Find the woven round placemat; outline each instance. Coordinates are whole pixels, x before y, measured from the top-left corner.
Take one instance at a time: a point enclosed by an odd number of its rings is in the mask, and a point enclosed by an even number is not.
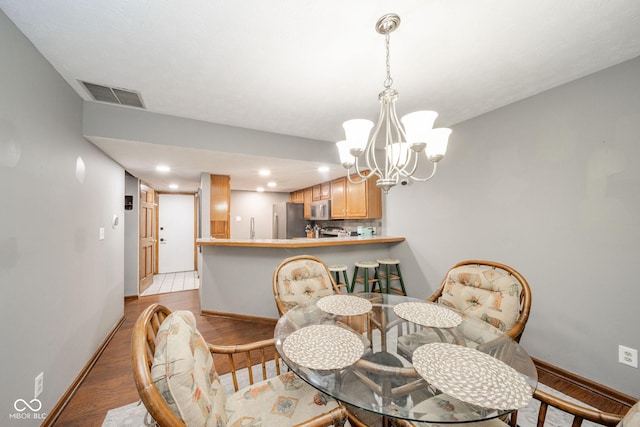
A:
[[[326,312],[332,314],[350,316],[359,315],[367,313],[372,310],[372,305],[370,301],[360,297],[352,295],[331,295],[319,299],[316,304],[317,307]]]
[[[283,351],[291,361],[301,366],[319,370],[327,370],[340,369],[353,364],[363,355],[364,345],[360,337],[347,329],[332,325],[313,325],[299,329],[286,338],[283,344]]]
[[[502,410],[513,410],[526,406],[532,397],[533,391],[523,376],[514,369],[503,362],[487,354],[471,348],[453,344],[443,343],[430,343],[417,348],[413,354],[413,365],[416,370],[425,380],[445,393],[457,399],[480,406]]]
[[[462,321],[462,317],[457,313],[447,308],[437,304],[422,302],[404,302],[394,306],[394,313],[399,317],[417,324],[428,327],[449,328],[459,325]]]

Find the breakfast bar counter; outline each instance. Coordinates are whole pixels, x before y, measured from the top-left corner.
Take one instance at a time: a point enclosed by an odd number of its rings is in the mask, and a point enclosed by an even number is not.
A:
[[[283,259],[296,255],[310,255],[318,257],[328,264],[339,263],[347,265],[350,279],[352,274],[355,261],[372,260],[389,257],[391,248],[395,245],[403,244],[405,237],[373,236],[355,236],[353,237],[278,239],[225,239],[205,238],[197,240],[201,255],[199,260],[201,313],[256,319],[278,319],[278,314],[273,296],[272,285],[273,272]]]
[[[272,248],[302,248],[351,245],[362,245],[382,243],[397,243],[406,240],[402,237],[366,236],[357,236],[354,237],[316,238],[273,239],[218,239],[214,238],[204,239],[198,239],[197,244],[203,246],[249,247]]]

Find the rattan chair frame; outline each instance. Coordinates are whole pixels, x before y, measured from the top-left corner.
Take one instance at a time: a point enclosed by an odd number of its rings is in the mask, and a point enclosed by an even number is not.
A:
[[[163,320],[171,313],[169,309],[159,304],[153,304],[141,313],[134,326],[132,336],[132,347],[133,375],[141,400],[158,426],[163,427],[185,427],[184,422],[174,414],[154,384],[151,375],[151,368],[155,351],[155,341],[157,333]],[[269,339],[246,344],[232,346],[207,344],[212,355],[227,355],[234,385],[235,392],[239,390],[237,374],[241,369],[247,369],[249,384],[254,384],[254,378],[251,366],[257,357],[261,363],[262,378],[257,381],[268,379],[267,375],[266,362],[271,359],[266,356],[267,350],[274,355],[276,373],[280,375],[280,362],[278,354],[275,350],[275,339]],[[347,418],[347,411],[341,403],[337,408],[296,425],[296,427],[315,427],[342,426]],[[243,368],[238,368],[237,358],[244,359]]]
[[[471,265],[488,266],[502,270],[517,280],[520,284],[521,289],[520,302],[520,310],[514,326],[505,333],[517,342],[519,342],[529,317],[531,308],[532,299],[532,295],[530,286],[526,279],[518,271],[511,267],[497,262],[485,260],[465,260],[454,265],[449,271],[460,266]],[[437,302],[441,296],[447,281],[448,272],[443,279],[440,286],[433,295],[428,298],[428,301]]]
[[[572,427],[579,427],[584,419],[585,420],[598,424],[611,427],[616,426],[624,417],[624,415],[607,412],[577,404],[539,389],[535,389],[532,397],[540,402],[540,406],[537,418],[537,427],[543,427],[546,418],[548,407],[553,407],[573,416]],[[517,411],[510,415],[509,425],[512,427],[517,427]]]
[[[309,260],[321,264],[325,270],[330,280],[334,293],[338,294],[341,293],[340,288],[336,283],[332,273],[330,272],[326,263],[317,257],[309,255],[296,255],[285,259],[276,267],[272,279],[272,285],[275,302],[278,310],[279,316],[281,316],[289,310],[281,301],[278,283],[278,275],[280,270],[289,263],[301,260]]]
[[[546,419],[547,411],[549,407],[554,407],[567,414],[573,416],[571,427],[580,427],[584,420],[608,427],[615,427],[624,417],[624,415],[607,412],[571,402],[563,398],[538,389],[533,392],[533,399],[538,400],[540,404],[537,416],[537,422],[536,427],[543,427]],[[514,411],[501,420],[505,421],[505,427],[518,427],[517,420],[518,411]],[[426,423],[416,423],[404,421],[401,425],[409,427],[416,427],[429,425]]]

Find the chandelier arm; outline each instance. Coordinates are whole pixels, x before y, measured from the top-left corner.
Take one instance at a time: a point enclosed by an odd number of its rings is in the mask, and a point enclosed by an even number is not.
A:
[[[399,124],[397,118],[394,100],[390,98],[386,100],[389,101],[386,105],[386,112],[385,123],[386,127],[385,132],[385,164],[384,179],[388,180],[392,179],[398,182],[398,175],[403,170],[398,166],[401,160],[401,156],[395,156],[395,163],[393,157],[388,152],[394,153],[393,152],[400,147],[392,145],[395,143],[400,143],[402,142]],[[394,138],[394,128],[395,130],[395,141]]]
[[[393,134],[391,126],[392,124],[392,109],[390,103],[385,103],[385,108],[386,112],[385,119],[385,160],[384,179],[388,179],[392,176],[394,171],[396,167],[396,163],[392,163],[392,156],[389,156],[389,151],[393,152],[393,148],[391,145],[393,142]],[[386,100],[387,102],[390,100]]]
[[[406,142],[407,140],[406,134],[398,118],[397,113],[395,106],[395,102],[393,102],[390,111],[391,124],[392,124],[396,131],[397,142],[400,143]],[[407,166],[411,163],[414,158],[413,151],[409,151],[407,161],[400,168],[398,163],[402,160],[401,156],[397,156],[396,162],[394,166],[394,170],[397,174],[404,175],[406,174]],[[417,166],[417,162],[414,162],[413,172]]]
[[[431,179],[435,176],[437,169],[437,163],[435,162],[431,162],[433,165],[432,171],[430,175],[429,176],[425,178],[421,178],[411,175],[407,176],[414,181],[419,182],[425,182]]]
[[[382,102],[378,120],[375,126],[374,130],[365,150],[365,158],[367,165],[370,170],[381,178],[382,178],[382,172],[378,165],[376,156],[375,151],[376,142],[384,117],[384,105]]]
[[[376,171],[372,170],[369,166],[368,170],[371,172],[367,174],[366,175],[361,172],[359,167],[358,166],[358,159],[357,157],[354,164],[354,168],[355,172],[361,180],[355,182],[350,179],[349,179],[351,183],[357,183],[365,181],[369,179],[374,175],[376,174]],[[347,172],[347,177],[349,178],[350,176],[349,169]]]
[[[352,184],[360,184],[369,179],[375,174],[371,173],[367,175],[362,175],[360,172],[356,170],[356,173],[360,179],[361,180],[356,180],[352,179],[351,174],[347,172],[347,180]]]
[[[400,172],[403,175],[408,177],[412,175],[416,170],[419,163],[419,154],[412,151],[410,151],[409,154],[409,159],[406,164],[402,169]],[[408,169],[409,164],[413,165],[409,168]]]

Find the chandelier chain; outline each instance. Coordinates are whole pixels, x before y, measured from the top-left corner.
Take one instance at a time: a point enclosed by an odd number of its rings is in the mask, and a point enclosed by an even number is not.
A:
[[[391,78],[390,59],[390,35],[388,31],[385,35],[386,58],[386,79],[384,83],[385,88],[388,89],[392,86],[393,82],[393,79]]]

